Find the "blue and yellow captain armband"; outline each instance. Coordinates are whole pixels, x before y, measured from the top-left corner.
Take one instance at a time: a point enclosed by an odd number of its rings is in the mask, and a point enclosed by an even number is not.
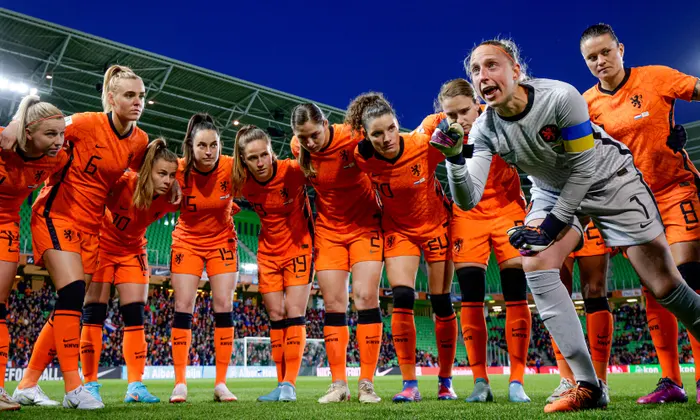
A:
[[[585,151],[594,147],[594,142],[592,126],[589,120],[587,120],[575,126],[561,128],[561,132],[565,151],[569,153],[576,153]]]

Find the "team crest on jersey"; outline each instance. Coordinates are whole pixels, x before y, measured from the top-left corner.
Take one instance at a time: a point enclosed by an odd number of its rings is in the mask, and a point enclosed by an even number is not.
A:
[[[554,142],[559,138],[560,134],[559,128],[555,125],[551,124],[552,125],[547,125],[543,127],[539,130],[539,134],[543,139],[544,141],[549,143]]]
[[[463,239],[461,238],[457,238],[454,243],[453,245],[454,251],[455,253],[459,253],[461,251],[463,244]]]
[[[44,174],[46,172],[43,170],[37,170],[39,171],[35,171],[34,178],[35,182],[39,182]]]
[[[229,181],[224,181],[220,182],[220,188],[221,192],[226,192],[228,189],[229,185]]]
[[[412,166],[411,167],[411,172],[413,176],[417,177],[421,175],[421,169],[422,169],[420,164],[416,164]]]
[[[283,188],[279,190],[280,196],[281,194],[282,199],[286,201],[289,197],[288,189],[285,187],[283,187]]]
[[[348,151],[346,150],[341,150],[340,152],[340,156],[342,161],[347,162],[349,159]]]
[[[643,95],[639,94],[633,95],[635,96],[630,97],[630,101],[633,107],[637,108],[641,108],[642,105]]]

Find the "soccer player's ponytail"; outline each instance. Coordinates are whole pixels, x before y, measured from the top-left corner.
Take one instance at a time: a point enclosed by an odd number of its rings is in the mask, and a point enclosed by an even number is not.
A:
[[[21,101],[17,112],[14,118],[18,122],[17,139],[17,145],[21,150],[26,152],[27,134],[27,130],[31,134],[37,131],[43,121],[55,118],[64,118],[63,113],[54,105],[46,102],[42,102],[38,96],[34,95],[27,95]]]
[[[219,131],[214,122],[213,118],[209,115],[205,113],[196,113],[189,119],[185,137],[183,141],[182,148],[183,157],[185,161],[185,167],[184,171],[185,179],[189,177],[191,170],[194,165],[194,160],[193,139],[200,130],[213,130],[219,137]]]
[[[105,113],[108,113],[112,111],[112,107],[109,101],[109,92],[114,92],[118,84],[119,80],[134,79],[142,80],[130,67],[117,65],[113,65],[108,68],[104,75],[101,97],[103,108]]]
[[[263,130],[254,125],[246,125],[239,129],[235,137],[234,152],[234,162],[232,174],[232,190],[235,196],[240,195],[247,176],[247,166],[244,160],[244,152],[246,145],[253,141],[260,140],[265,140],[268,147],[271,149],[271,140],[268,134]],[[272,152],[272,160],[276,160],[275,152]]]
[[[301,126],[310,121],[315,124],[320,125],[324,124],[326,118],[322,110],[315,103],[303,103],[296,106],[291,113],[291,120],[290,124],[293,130],[297,127]],[[316,172],[311,163],[311,157],[310,152],[303,147],[300,142],[300,152],[297,160],[304,174],[308,177],[315,176]]]
[[[382,94],[377,92],[368,92],[360,95],[352,100],[346,112],[345,123],[351,126],[353,132],[361,133],[362,129],[366,129],[367,123],[371,120],[387,114],[395,115],[394,111],[388,101],[384,98]]]
[[[154,197],[154,188],[153,181],[151,177],[152,169],[156,162],[161,159],[173,163],[178,164],[177,155],[168,149],[165,139],[161,138],[157,138],[148,145],[146,154],[142,165],[138,173],[138,179],[133,198],[133,206],[141,210],[149,208]]]

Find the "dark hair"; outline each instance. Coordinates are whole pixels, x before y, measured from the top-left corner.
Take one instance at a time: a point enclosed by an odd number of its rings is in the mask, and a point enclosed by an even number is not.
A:
[[[310,121],[311,122],[318,125],[323,124],[326,118],[322,110],[316,104],[310,103],[304,103],[296,105],[291,113],[290,124],[293,131],[296,127],[301,126]],[[300,142],[300,151],[297,159],[303,172],[307,177],[316,175],[316,171],[311,164],[311,159],[310,152],[303,147]]]
[[[472,80],[470,63],[473,52],[481,46],[489,45],[497,47],[503,50],[509,57],[513,64],[517,64],[520,65],[520,77],[518,81],[521,82],[528,80],[530,77],[527,72],[527,66],[522,59],[520,50],[516,43],[510,39],[503,39],[496,38],[484,41],[479,44],[474,46],[464,61],[464,67],[466,72]]]
[[[234,161],[232,175],[232,183],[234,195],[240,194],[240,192],[246,179],[247,173],[246,165],[243,161],[243,154],[245,146],[249,143],[256,140],[265,140],[268,146],[271,146],[271,139],[267,133],[263,130],[254,125],[245,125],[236,133],[234,148]],[[276,160],[276,155],[272,152],[273,161]]]
[[[157,138],[148,145],[146,154],[142,165],[138,173],[138,181],[133,196],[133,206],[141,210],[149,208],[152,202],[154,194],[153,179],[152,181],[151,174],[153,166],[158,160],[162,159],[167,162],[174,163],[177,168],[178,160],[174,152],[170,151],[167,147],[165,139],[161,138]]]
[[[619,40],[615,33],[613,29],[609,24],[603,23],[599,23],[589,26],[582,34],[580,40],[580,44],[582,44],[588,39],[608,34],[612,39],[618,46],[620,44]]]
[[[217,136],[219,135],[219,131],[214,122],[213,118],[209,115],[205,113],[196,113],[189,120],[185,137],[182,145],[182,149],[185,165],[184,174],[186,178],[189,176],[191,170],[194,165],[194,161],[193,140],[197,133],[202,130],[212,130],[216,132]]]
[[[360,95],[353,99],[348,107],[345,119],[345,123],[351,126],[352,130],[356,132],[360,132],[362,128],[366,128],[366,124],[369,120],[377,118],[387,114],[395,116],[395,112],[389,103],[380,92],[368,92]]]
[[[435,105],[435,110],[438,112],[442,111],[442,102],[447,98],[453,98],[459,96],[465,96],[471,98],[476,104],[476,94],[471,84],[466,80],[461,78],[456,79],[444,83],[441,87]]]

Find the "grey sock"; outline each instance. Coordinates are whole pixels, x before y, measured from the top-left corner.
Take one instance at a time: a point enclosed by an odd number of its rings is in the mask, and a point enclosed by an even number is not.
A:
[[[598,384],[597,378],[585,340],[581,324],[570,296],[560,278],[559,270],[541,270],[526,273],[527,281],[532,293],[536,306],[543,321],[570,367],[573,373],[576,381],[585,381],[591,384]]]
[[[685,282],[681,284],[664,298],[657,298],[658,302],[676,316],[677,319],[681,321],[691,335],[700,341],[700,295],[693,291]]]

